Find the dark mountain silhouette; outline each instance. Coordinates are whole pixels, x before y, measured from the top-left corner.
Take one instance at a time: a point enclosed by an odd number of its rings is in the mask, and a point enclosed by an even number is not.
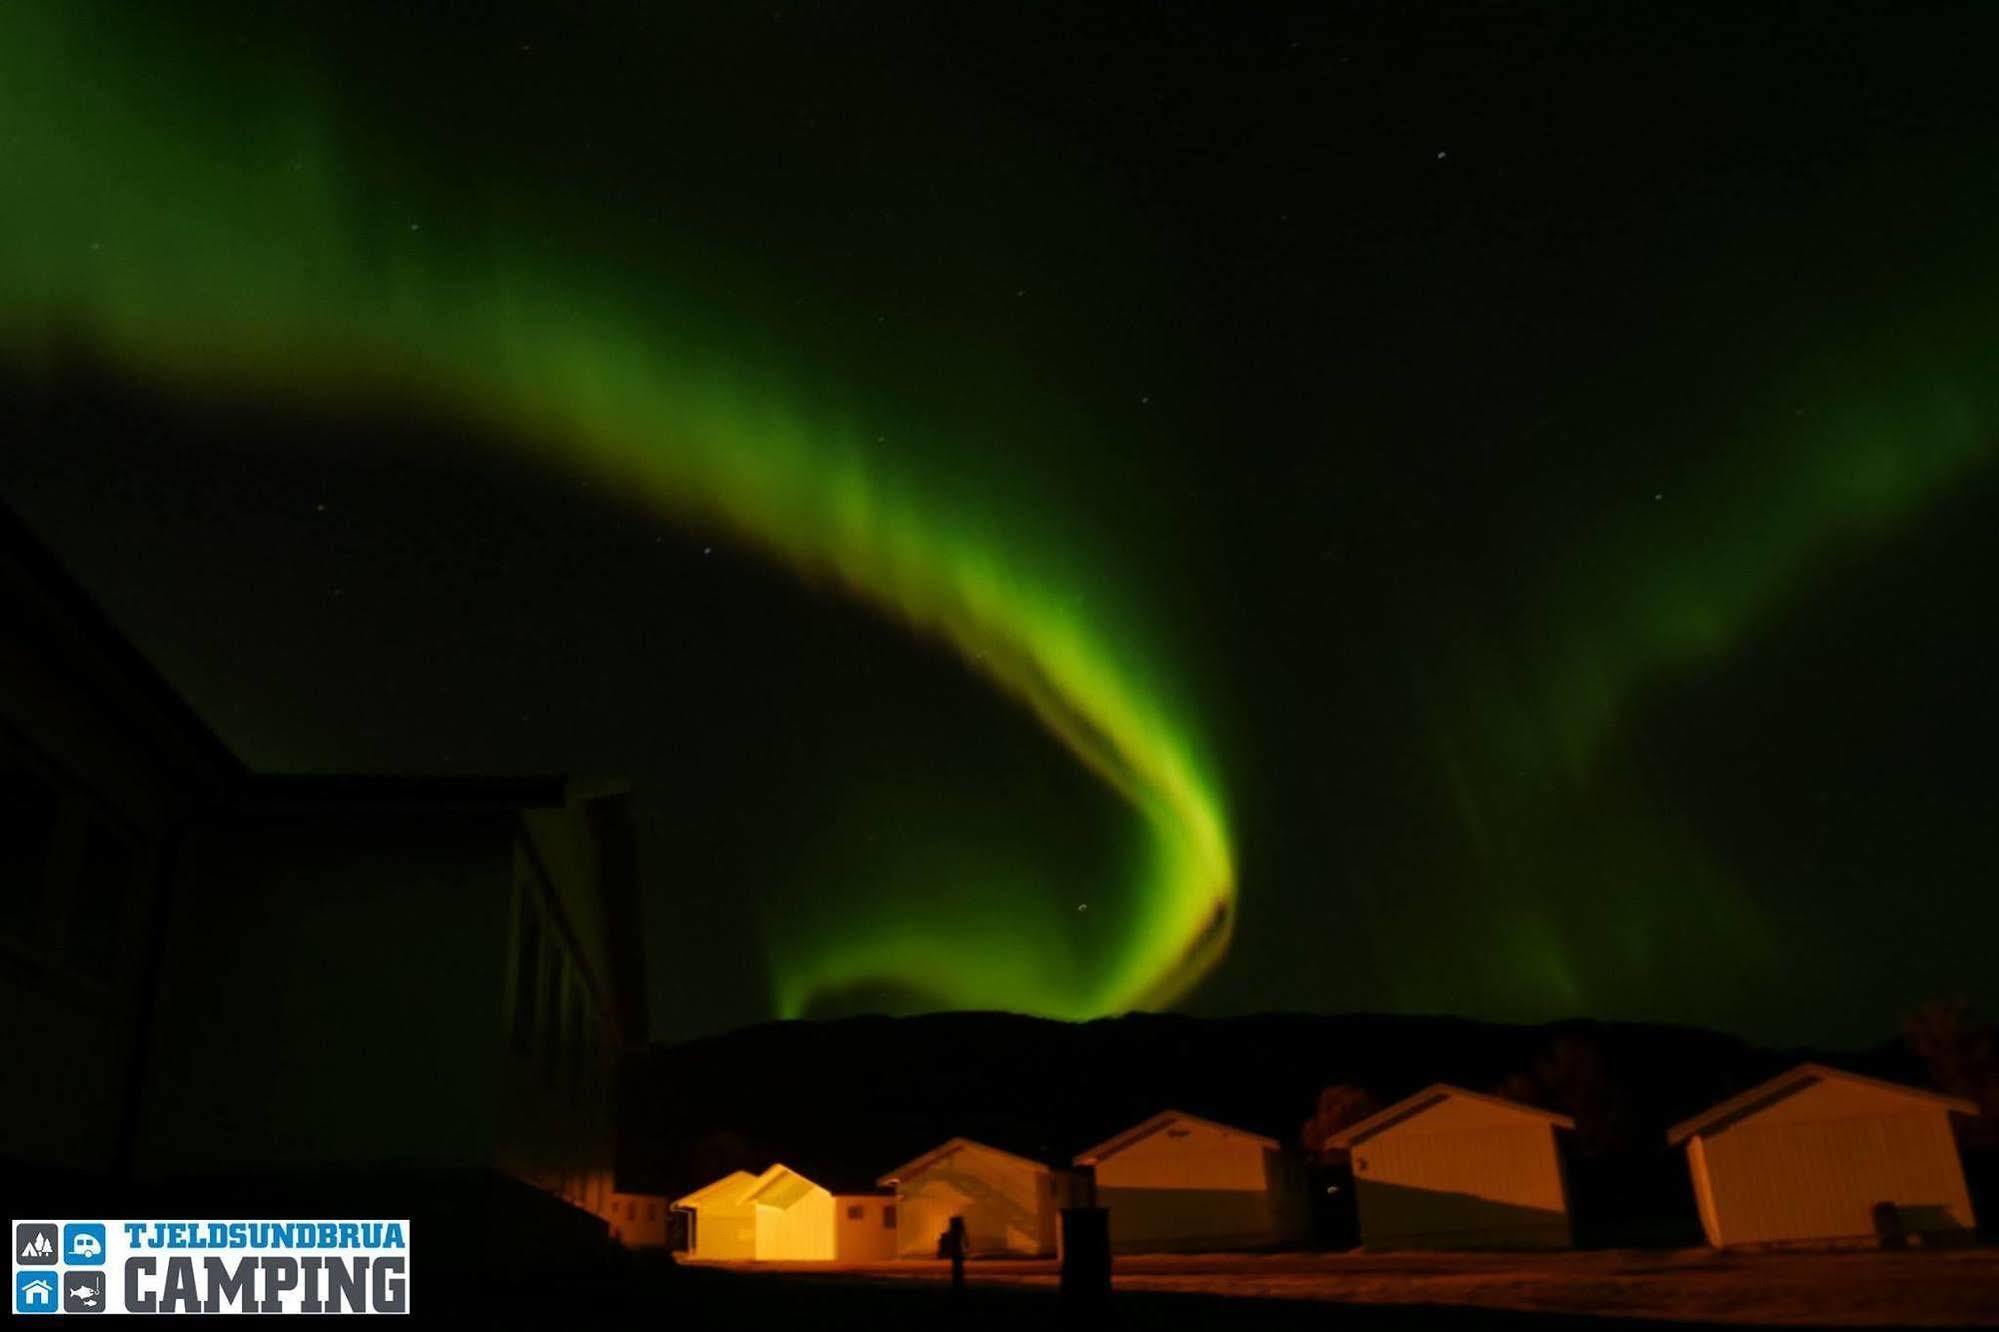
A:
[[[1323,1088],[1341,1083],[1367,1088],[1385,1103],[1439,1080],[1483,1091],[1534,1086],[1551,1057],[1585,1046],[1591,1075],[1613,1087],[1619,1116],[1616,1139],[1577,1134],[1592,1147],[1571,1150],[1571,1185],[1581,1230],[1593,1213],[1620,1238],[1693,1222],[1681,1161],[1665,1146],[1664,1129],[1678,1119],[1804,1059],[1818,1059],[1886,1077],[1921,1083],[1923,1069],[1896,1045],[1856,1054],[1757,1048],[1735,1037],[1695,1028],[1581,1021],[1532,1026],[1435,1017],[1277,1014],[1215,1019],[1145,1013],[1075,1024],[995,1012],[768,1023],[684,1044],[652,1047],[626,1058],[620,1086],[620,1180],[625,1188],[675,1197],[736,1168],[756,1171],[779,1159],[837,1190],[871,1188],[876,1178],[947,1138],[963,1135],[1054,1164],[1166,1107],[1265,1132],[1293,1150]]]

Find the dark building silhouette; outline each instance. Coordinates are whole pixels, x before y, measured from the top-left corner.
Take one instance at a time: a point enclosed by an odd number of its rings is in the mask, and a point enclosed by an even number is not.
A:
[[[622,786],[545,777],[491,779],[258,775],[247,771],[11,514],[0,511],[0,1001],[9,1078],[0,1106],[6,1168],[57,1211],[154,1197],[186,1215],[198,1207],[303,1207],[303,1214],[435,1215],[467,1263],[548,1266],[592,1258],[630,1197],[613,1195],[611,1075],[617,1052],[645,1039],[634,842]]]

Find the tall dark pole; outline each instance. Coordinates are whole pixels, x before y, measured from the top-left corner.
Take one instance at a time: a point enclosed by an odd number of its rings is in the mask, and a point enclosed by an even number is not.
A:
[[[1064,1208],[1060,1213],[1062,1242],[1060,1276],[1060,1290],[1063,1303],[1073,1308],[1097,1308],[1108,1301],[1111,1291],[1111,1256],[1108,1224],[1109,1212],[1100,1206]]]

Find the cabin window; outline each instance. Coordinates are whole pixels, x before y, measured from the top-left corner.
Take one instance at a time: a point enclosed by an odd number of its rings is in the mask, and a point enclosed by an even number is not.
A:
[[[882,1217],[884,1228],[893,1229],[897,1222],[897,1210],[895,1204],[886,1204],[882,1210]]]
[[[863,1205],[853,1204],[846,1207],[846,1217],[850,1220],[859,1220],[863,1219],[865,1210]]]

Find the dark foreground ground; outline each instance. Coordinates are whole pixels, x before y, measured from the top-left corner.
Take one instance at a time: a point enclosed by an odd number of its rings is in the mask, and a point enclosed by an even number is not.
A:
[[[1710,1252],[1525,1255],[1232,1255],[1121,1259],[1112,1301],[1094,1313],[1063,1304],[1052,1263],[974,1263],[968,1292],[954,1296],[943,1264],[919,1263],[832,1270],[824,1264],[746,1268],[676,1266],[666,1259],[636,1257],[625,1276],[491,1287],[476,1296],[483,1322],[580,1326],[639,1321],[653,1327],[846,1328],[1202,1328],[1483,1329],[1630,1329],[1730,1324],[1810,1327],[1999,1326],[1999,1251],[1721,1255]],[[412,1308],[421,1316],[459,1302],[453,1292],[416,1285]]]

